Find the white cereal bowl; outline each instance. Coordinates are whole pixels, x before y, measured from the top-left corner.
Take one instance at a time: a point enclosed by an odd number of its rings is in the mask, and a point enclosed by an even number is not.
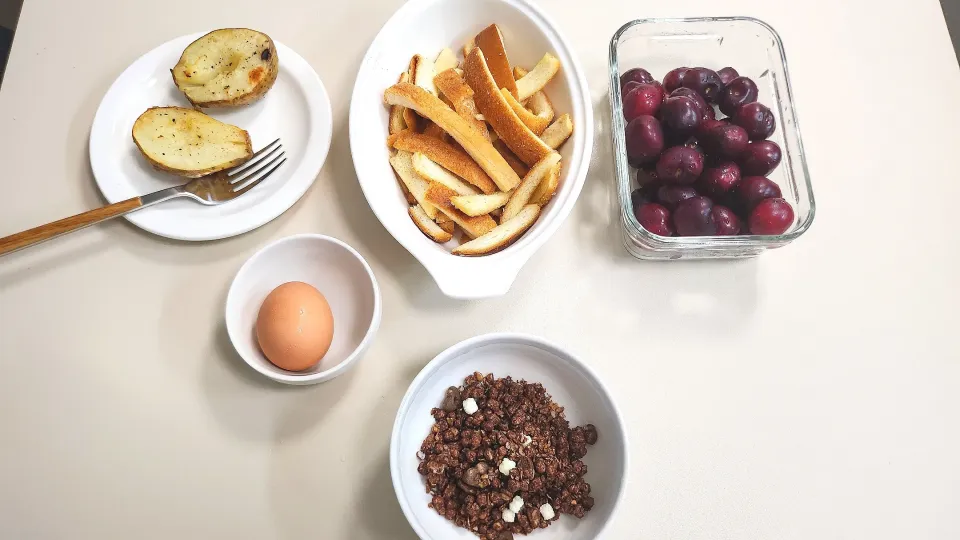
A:
[[[551,20],[527,0],[411,0],[402,6],[384,26],[371,44],[359,70],[352,97],[350,112],[350,143],[355,167],[361,187],[371,208],[383,225],[429,272],[443,293],[451,297],[471,299],[503,295],[508,291],[522,266],[557,229],[572,210],[584,182],[593,148],[593,111],[586,79],[575,55]],[[483,257],[465,258],[450,254],[451,246],[437,245],[422,234],[408,216],[406,203],[391,168],[386,147],[388,110],[383,103],[384,90],[394,84],[414,54],[434,55],[447,46],[458,52],[464,43],[491,23],[497,23],[503,32],[509,60],[512,64],[532,68],[546,51],[558,57],[563,67],[545,89],[558,114],[570,113],[575,126],[573,136],[559,149],[563,159],[561,187],[531,229],[513,245],[499,253]]]
[[[538,531],[535,536],[538,540],[591,540],[599,538],[623,497],[628,466],[626,434],[621,415],[605,387],[589,367],[566,350],[539,338],[520,334],[494,333],[471,338],[451,347],[434,358],[414,379],[400,405],[392,432],[390,458],[392,482],[402,510],[415,532],[424,540],[476,539],[473,533],[458,527],[427,506],[431,498],[417,469],[419,447],[433,425],[431,409],[440,405],[447,387],[461,385],[466,376],[476,371],[542,383],[558,404],[564,408],[571,425],[595,424],[598,434],[598,442],[589,448],[584,461],[588,467],[586,481],[590,483],[596,506],[581,520],[565,515],[546,529]]]
[[[230,339],[240,356],[255,370],[274,381],[294,385],[315,384],[329,380],[346,372],[365,352],[377,331],[381,317],[381,298],[378,284],[370,267],[358,252],[340,240],[319,234],[302,234],[283,238],[262,248],[241,267],[230,286],[226,303],[226,326]],[[269,362],[260,349],[255,336],[255,321],[264,299],[277,286],[292,281],[305,282],[317,288],[326,298],[332,310],[334,322],[334,337],[329,350],[320,363],[308,370],[296,372],[281,369]]]

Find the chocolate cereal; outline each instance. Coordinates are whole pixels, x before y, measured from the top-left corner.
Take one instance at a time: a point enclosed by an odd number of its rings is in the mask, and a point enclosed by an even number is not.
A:
[[[555,403],[541,384],[475,373],[466,377],[461,387],[450,387],[442,398],[442,406],[430,411],[436,422],[420,447],[418,472],[425,477],[426,490],[433,496],[429,506],[448,519],[478,535],[483,540],[510,540],[517,534],[527,534],[539,528],[546,528],[563,513],[582,518],[594,505],[590,486],[584,479],[588,467],[580,460],[587,454],[587,446],[597,443],[597,430],[592,424],[571,428],[565,418],[564,409]]]

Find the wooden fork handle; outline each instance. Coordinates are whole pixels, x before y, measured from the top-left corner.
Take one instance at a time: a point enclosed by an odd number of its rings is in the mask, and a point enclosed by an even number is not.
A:
[[[127,213],[143,206],[140,196],[132,198],[50,223],[0,239],[0,256],[53,238]]]

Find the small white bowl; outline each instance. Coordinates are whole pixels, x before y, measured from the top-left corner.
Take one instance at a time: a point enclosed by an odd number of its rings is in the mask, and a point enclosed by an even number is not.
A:
[[[294,385],[305,385],[323,382],[343,374],[360,358],[370,344],[380,324],[382,307],[379,287],[370,266],[356,250],[339,240],[319,234],[302,234],[284,238],[266,246],[248,259],[235,276],[227,296],[225,317],[228,334],[239,355],[255,370],[274,381]],[[284,370],[269,362],[260,349],[255,336],[255,324],[259,310],[266,296],[277,286],[292,281],[305,282],[317,288],[326,298],[332,310],[334,322],[334,336],[329,350],[320,363],[308,370],[297,372]]]
[[[589,468],[585,480],[591,485],[595,506],[582,520],[565,515],[549,527],[536,533],[537,540],[591,540],[599,537],[614,513],[623,496],[628,465],[626,431],[619,411],[603,384],[588,366],[567,351],[540,338],[520,334],[494,333],[471,338],[447,349],[427,364],[411,384],[399,407],[391,437],[390,460],[392,481],[402,510],[415,532],[424,540],[476,539],[472,533],[455,525],[427,506],[431,498],[417,469],[419,447],[433,425],[431,409],[439,406],[447,387],[461,385],[466,376],[476,371],[541,383],[558,404],[563,407],[571,425],[595,424],[598,434],[598,442],[589,448],[584,461]]]
[[[507,292],[524,264],[556,231],[572,210],[586,177],[594,142],[593,107],[586,79],[574,52],[553,22],[537,7],[526,0],[410,0],[395,13],[372,42],[360,67],[351,100],[349,126],[351,151],[360,185],[373,212],[392,236],[420,262],[431,275],[442,292],[450,297],[468,299],[498,296]],[[492,23],[497,23],[504,34],[507,53],[511,64],[532,68],[547,51],[553,54],[562,62],[562,68],[545,89],[558,115],[569,112],[574,124],[574,133],[559,150],[563,160],[560,188],[534,225],[512,245],[501,252],[483,257],[461,257],[450,254],[451,246],[439,246],[421,233],[408,215],[408,207],[389,163],[389,154],[384,142],[388,136],[388,110],[383,103],[383,92],[396,82],[414,54],[435,55],[447,46],[458,52],[465,42]]]

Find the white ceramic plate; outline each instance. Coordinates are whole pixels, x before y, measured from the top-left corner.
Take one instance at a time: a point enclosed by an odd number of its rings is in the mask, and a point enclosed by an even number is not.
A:
[[[379,327],[382,312],[380,290],[371,268],[358,252],[340,240],[319,234],[302,234],[284,238],[266,246],[255,254],[241,267],[231,285],[227,296],[225,318],[228,334],[239,355],[254,369],[266,377],[285,384],[300,385],[320,383],[343,374],[361,357],[371,343]],[[281,369],[269,362],[260,349],[255,336],[255,324],[259,310],[266,296],[275,288],[290,281],[300,281],[312,285],[325,296],[332,310],[334,322],[334,336],[329,350],[317,365],[305,371],[293,372]]]
[[[267,223],[291,207],[306,191],[316,178],[327,156],[332,134],[332,113],[328,95],[317,74],[303,58],[274,39],[279,59],[279,75],[273,88],[259,102],[234,109],[205,109],[206,114],[249,131],[255,151],[279,137],[286,152],[287,162],[267,180],[243,196],[218,206],[204,206],[185,199],[177,199],[124,216],[134,225],[161,236],[181,240],[213,240],[241,234]],[[185,179],[154,170],[142,157],[132,140],[131,129],[137,117],[151,106],[191,106],[173,83],[170,71],[186,47],[203,33],[176,38],[145,54],[125,70],[112,85],[101,102],[92,126],[89,146],[92,169],[99,188],[105,198],[111,203],[184,183]]]
[[[461,385],[466,376],[476,371],[541,383],[559,405],[565,407],[566,416],[571,425],[595,424],[598,434],[597,444],[589,447],[584,461],[588,468],[586,478],[596,505],[581,521],[565,514],[547,529],[538,531],[531,537],[540,540],[594,540],[600,536],[623,497],[628,466],[627,441],[622,417],[604,385],[588,366],[567,351],[545,340],[528,335],[501,333],[478,336],[454,345],[434,358],[418,375],[411,384],[399,407],[392,433],[390,455],[392,481],[402,510],[419,537],[424,540],[465,540],[477,537],[447,520],[428,507],[431,498],[419,473],[417,451],[433,425],[431,409],[439,406],[447,387]]]
[[[384,26],[369,48],[360,68],[352,97],[350,113],[350,143],[355,167],[361,187],[370,206],[383,225],[429,272],[445,295],[458,298],[477,298],[501,295],[508,291],[522,266],[559,227],[572,210],[586,177],[593,146],[593,107],[584,74],[571,47],[551,20],[528,0],[411,0],[400,8]],[[507,54],[512,64],[532,68],[547,51],[560,58],[563,67],[545,89],[558,114],[569,113],[575,125],[574,134],[560,149],[563,160],[561,187],[532,228],[512,246],[499,253],[482,257],[465,258],[450,254],[451,246],[441,246],[426,238],[413,223],[407,212],[408,207],[395,179],[384,142],[388,136],[388,110],[383,104],[383,91],[395,83],[413,54],[434,55],[447,46],[458,52],[466,41],[495,21],[504,33]]]

